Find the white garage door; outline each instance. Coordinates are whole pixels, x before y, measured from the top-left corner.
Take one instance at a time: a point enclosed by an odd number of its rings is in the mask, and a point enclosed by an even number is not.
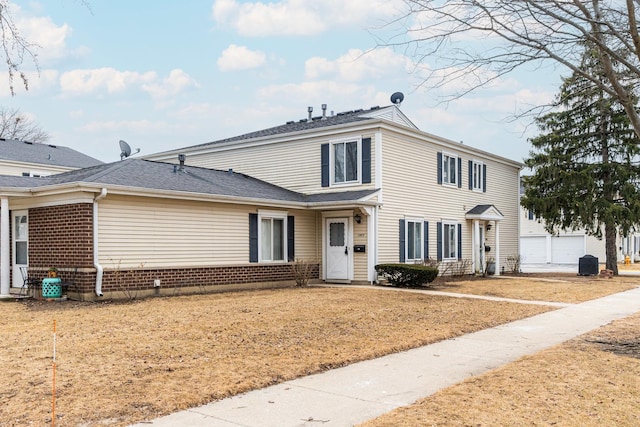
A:
[[[551,262],[561,264],[565,263],[578,264],[579,258],[585,255],[585,236],[560,236],[551,238]]]
[[[528,236],[526,237],[521,237],[520,240],[521,264],[538,264],[547,262],[546,249],[546,236]]]

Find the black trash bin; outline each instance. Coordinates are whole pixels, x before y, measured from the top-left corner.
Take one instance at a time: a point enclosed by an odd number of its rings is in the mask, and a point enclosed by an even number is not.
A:
[[[585,255],[579,259],[579,276],[597,275],[599,272],[599,265],[598,258],[591,255]]]

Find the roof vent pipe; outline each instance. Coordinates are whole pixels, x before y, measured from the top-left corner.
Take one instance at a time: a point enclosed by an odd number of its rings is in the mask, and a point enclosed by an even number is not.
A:
[[[313,108],[314,107],[310,106],[308,108],[308,121],[311,122],[312,120],[312,116]]]
[[[323,104],[321,105],[322,111],[322,120],[326,120],[327,119],[326,114],[327,108],[327,104]]]
[[[179,165],[179,169],[180,171],[184,171],[185,162],[186,158],[186,155],[182,154],[180,154],[178,155]]]

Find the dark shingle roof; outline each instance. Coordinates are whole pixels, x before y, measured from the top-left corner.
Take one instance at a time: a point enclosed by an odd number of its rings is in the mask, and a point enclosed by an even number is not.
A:
[[[477,205],[466,213],[468,215],[480,215],[484,213],[488,210],[492,208],[493,208],[501,215],[503,214],[493,205],[487,204],[489,205]]]
[[[241,135],[215,141],[188,147],[192,148],[243,140],[271,136],[320,128],[324,127],[333,126],[361,121],[370,120],[371,118],[364,115],[381,109],[381,107],[372,107],[367,110],[361,109],[343,112],[324,117],[320,116],[313,117],[311,121],[304,119],[296,121],[290,121],[285,124]]]
[[[216,170],[187,166],[181,171],[178,165],[139,159],[128,159],[123,161],[76,170],[40,178],[0,176],[0,187],[24,188],[79,183],[126,187],[150,190],[160,190],[233,197],[303,203],[311,203],[355,201],[373,194],[378,190],[367,190],[307,195],[289,190],[236,172]]]
[[[30,163],[52,166],[56,166],[76,168],[83,168],[102,164],[103,162],[67,147],[48,144],[33,143],[14,140],[9,140],[0,138],[0,159],[11,161]]]

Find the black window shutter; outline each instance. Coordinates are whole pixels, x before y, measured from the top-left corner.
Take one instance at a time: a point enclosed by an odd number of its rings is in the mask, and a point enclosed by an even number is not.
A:
[[[399,261],[401,262],[405,262],[406,260],[405,249],[405,220],[400,218],[399,223]]]
[[[457,226],[457,231],[458,231],[457,235],[458,255],[458,259],[462,259],[462,226],[463,225],[459,224]]]
[[[249,251],[249,262],[258,262],[258,215],[254,213],[249,213],[249,242],[250,246]]]
[[[329,167],[329,144],[327,143],[321,145],[321,179],[322,187],[329,187],[329,178],[330,174]]]
[[[442,260],[442,224],[441,222],[437,222],[437,260],[440,261]]]
[[[441,152],[437,152],[437,180],[438,184],[442,184],[443,174],[442,166],[443,156]]]
[[[462,186],[462,160],[459,156],[458,158],[457,167],[458,171],[457,169],[458,188],[461,188]]]
[[[423,225],[423,242],[424,246],[423,257],[425,260],[429,258],[429,222],[424,220]]]
[[[288,261],[295,261],[295,235],[294,216],[287,216],[287,243]]]
[[[474,161],[470,160],[468,162],[468,186],[469,190],[472,190],[473,188],[473,172],[474,174],[473,167],[473,162]]]
[[[371,183],[371,138],[364,138],[362,141],[362,183]]]
[[[482,169],[483,177],[483,192],[486,192],[486,188],[487,184],[486,183],[487,173],[487,169],[486,165],[483,165],[483,171]]]

